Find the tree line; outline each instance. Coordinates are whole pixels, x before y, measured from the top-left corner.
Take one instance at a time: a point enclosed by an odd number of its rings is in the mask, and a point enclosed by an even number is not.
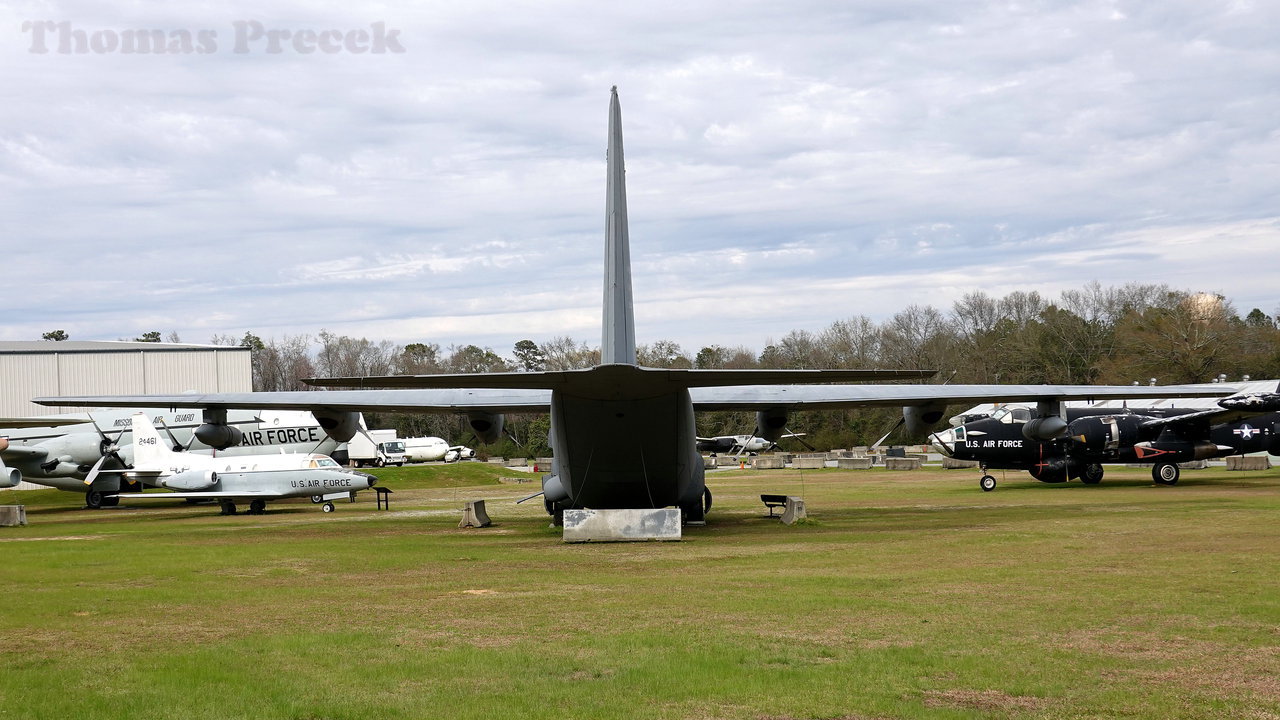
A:
[[[1051,299],[1033,291],[1016,291],[997,298],[982,291],[970,292],[945,311],[930,305],[911,305],[880,323],[860,314],[833,322],[821,331],[793,330],[758,351],[742,346],[708,345],[692,351],[671,340],[660,340],[637,347],[638,362],[651,368],[836,368],[932,369],[940,372],[932,382],[1031,384],[1147,384],[1153,377],[1161,384],[1209,382],[1224,374],[1228,379],[1280,377],[1280,328],[1278,318],[1256,308],[1241,316],[1225,296],[1176,290],[1165,285],[1133,283],[1109,288],[1094,282]],[[540,342],[522,338],[505,356],[488,347],[417,342],[405,345],[339,335],[323,330],[317,336],[301,335],[265,340],[248,331],[243,337],[215,336],[212,343],[248,347],[252,351],[253,387],[258,391],[309,390],[301,378],[406,374],[517,372],[587,368],[599,363],[599,348],[563,335]],[[790,421],[792,431],[806,433],[806,441],[821,449],[868,444],[880,437],[898,418],[893,410],[798,412]],[[395,427],[402,436],[437,435],[459,443],[473,442],[463,417],[366,413],[370,427]],[[508,417],[511,438],[488,450],[495,455],[546,455],[547,417],[533,415]],[[745,434],[754,431],[753,414],[724,412],[699,414],[700,435]]]

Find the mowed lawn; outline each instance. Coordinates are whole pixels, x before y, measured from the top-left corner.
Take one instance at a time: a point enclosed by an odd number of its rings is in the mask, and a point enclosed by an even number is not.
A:
[[[1100,487],[1043,485],[1020,473],[1001,474],[996,492],[979,492],[976,471],[728,471],[707,474],[716,499],[706,527],[688,528],[681,543],[564,545],[537,501],[514,505],[537,484],[498,484],[496,475],[517,475],[472,463],[380,471],[393,493],[391,512],[375,511],[372,493],[327,515],[305,500],[270,504],[266,516],[219,517],[215,507],[166,506],[88,511],[70,494],[38,491],[0,495],[0,502],[26,502],[30,526],[0,530],[0,718],[913,718],[1280,718],[1280,468],[1264,472],[1186,471],[1178,487],[1154,487],[1146,469],[1109,468]],[[790,528],[768,518],[757,496],[763,492],[804,496],[811,521]],[[492,528],[458,530],[462,501],[486,498]]]

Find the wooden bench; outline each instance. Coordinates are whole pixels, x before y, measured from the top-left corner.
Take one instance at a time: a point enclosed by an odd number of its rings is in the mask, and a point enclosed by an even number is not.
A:
[[[769,517],[774,517],[774,510],[777,508],[785,508],[787,501],[787,495],[769,494],[760,494],[761,500],[769,510]]]

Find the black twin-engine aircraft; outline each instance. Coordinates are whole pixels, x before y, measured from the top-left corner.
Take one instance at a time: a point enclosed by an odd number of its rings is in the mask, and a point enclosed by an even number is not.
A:
[[[1204,410],[1107,410],[1071,408],[1064,414],[1045,416],[1025,407],[1002,407],[987,417],[969,418],[962,424],[930,436],[935,449],[955,459],[976,461],[985,470],[979,484],[984,491],[995,489],[996,479],[985,471],[991,469],[1025,470],[1041,482],[1058,483],[1077,478],[1086,484],[1097,484],[1104,476],[1103,463],[1151,463],[1154,483],[1166,485],[1176,484],[1181,474],[1177,463],[1264,451],[1280,456],[1280,388],[1275,392],[1232,396],[1218,401],[1220,408]]]

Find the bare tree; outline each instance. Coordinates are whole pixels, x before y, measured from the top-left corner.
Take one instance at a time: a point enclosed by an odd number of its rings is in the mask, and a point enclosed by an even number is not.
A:
[[[564,370],[588,368],[600,364],[600,348],[591,348],[584,343],[580,344],[568,336],[558,336],[542,344],[540,348],[545,359],[545,370]]]

